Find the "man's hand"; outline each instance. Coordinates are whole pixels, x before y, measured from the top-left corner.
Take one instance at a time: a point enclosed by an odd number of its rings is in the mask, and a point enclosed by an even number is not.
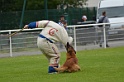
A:
[[[25,24],[24,29],[28,29],[28,25],[26,25]]]

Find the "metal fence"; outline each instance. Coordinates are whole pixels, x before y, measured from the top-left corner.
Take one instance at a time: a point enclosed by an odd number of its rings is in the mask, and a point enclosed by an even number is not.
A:
[[[93,19],[96,14],[96,7],[93,7],[89,8],[69,8],[65,10],[63,9],[48,9],[48,20],[52,20],[56,22],[59,22],[60,18],[61,15],[65,15],[65,16],[66,21],[67,19],[68,25],[72,25],[74,21],[74,20],[79,21],[81,20],[83,14],[87,15],[88,20],[93,20]],[[21,16],[21,11],[14,11],[12,12],[0,12],[0,30],[16,29],[23,28],[21,27],[20,28],[20,20],[22,19]],[[22,24],[21,26],[23,26],[24,25],[34,21],[43,20],[45,19],[45,9],[40,9],[42,10],[25,10],[23,19]]]
[[[40,28],[36,29],[26,29],[23,31],[11,37],[8,37],[8,34],[10,34],[14,32],[20,30],[6,30],[0,31],[0,57],[13,56],[24,55],[28,55],[41,54],[40,50],[37,47],[36,42],[38,35],[42,29],[43,28]],[[68,26],[67,33],[68,31],[69,36],[72,36],[74,38],[73,45],[76,50],[92,49],[100,48],[99,45],[100,36],[99,35],[101,32],[97,26],[99,24],[89,24],[85,25],[74,25]],[[123,28],[121,29],[110,29],[109,32],[109,37],[108,42],[109,40],[110,47],[117,46],[124,46],[124,30]],[[60,43],[56,43],[60,51],[65,51],[64,45],[63,45]],[[106,38],[105,39],[106,34],[105,29],[104,32],[101,34],[104,34],[104,44],[103,48],[106,48],[105,42]],[[105,22],[104,24],[106,24]],[[104,29],[106,28],[102,28]]]

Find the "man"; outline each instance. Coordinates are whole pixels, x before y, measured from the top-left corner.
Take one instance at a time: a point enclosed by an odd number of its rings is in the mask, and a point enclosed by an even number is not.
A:
[[[54,43],[56,42],[60,42],[64,44],[66,47],[67,42],[69,42],[71,44],[73,40],[72,37],[68,37],[67,31],[62,27],[58,24],[52,21],[45,20],[41,20],[43,21],[32,22],[29,24],[24,26],[25,29],[29,28],[33,29],[31,28],[44,28],[39,35],[37,39],[37,45],[38,47],[46,57],[48,59],[49,63],[48,73],[54,73],[56,72],[54,68],[52,67],[58,67],[60,59],[60,53],[57,47]]]
[[[65,28],[67,31],[67,21],[65,20],[65,16],[61,15],[63,16],[60,16],[60,20],[59,20],[58,24]],[[60,48],[63,48],[63,46],[61,42],[60,44]]]
[[[88,16],[84,15],[83,14],[81,22],[83,22],[87,21],[87,17]]]
[[[63,26],[66,30],[67,28],[67,21],[66,21],[64,16],[62,16],[64,15],[60,16],[59,25]]]
[[[106,17],[106,12],[104,12],[106,11],[102,12],[102,16],[99,17],[98,23],[109,23],[109,20],[107,16]],[[105,25],[106,38],[106,47],[109,47],[108,42],[108,31],[110,27],[110,25]],[[99,27],[101,31],[100,38],[101,36],[100,43],[100,47],[102,47],[102,44],[104,39],[103,32],[103,27],[102,29],[103,25],[100,25]]]

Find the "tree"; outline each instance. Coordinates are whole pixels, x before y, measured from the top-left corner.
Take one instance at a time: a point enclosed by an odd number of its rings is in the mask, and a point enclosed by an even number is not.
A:
[[[60,0],[60,8],[65,8],[66,6],[76,8],[82,8],[85,7],[83,6],[87,4],[85,3],[89,0]]]
[[[48,9],[56,9],[57,7],[57,5],[63,6],[62,7],[66,5],[66,6],[71,7],[83,7],[83,4],[84,6],[87,0],[47,0],[48,4],[47,2]],[[6,12],[11,11],[21,11],[22,9],[24,0],[0,0],[0,10],[1,12],[5,12],[8,11]],[[26,0],[27,2],[26,6],[26,10],[37,10],[44,9],[44,0]]]
[[[18,11],[22,9],[23,4],[23,0],[1,0],[0,3],[0,10],[1,12],[8,11],[8,12],[11,11]]]

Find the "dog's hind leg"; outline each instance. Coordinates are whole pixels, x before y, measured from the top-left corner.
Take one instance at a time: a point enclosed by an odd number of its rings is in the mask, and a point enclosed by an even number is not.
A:
[[[74,64],[70,70],[70,72],[76,72],[81,70],[79,66],[76,64]]]
[[[81,70],[80,66],[76,64],[75,64],[74,68],[76,72],[77,71]]]

